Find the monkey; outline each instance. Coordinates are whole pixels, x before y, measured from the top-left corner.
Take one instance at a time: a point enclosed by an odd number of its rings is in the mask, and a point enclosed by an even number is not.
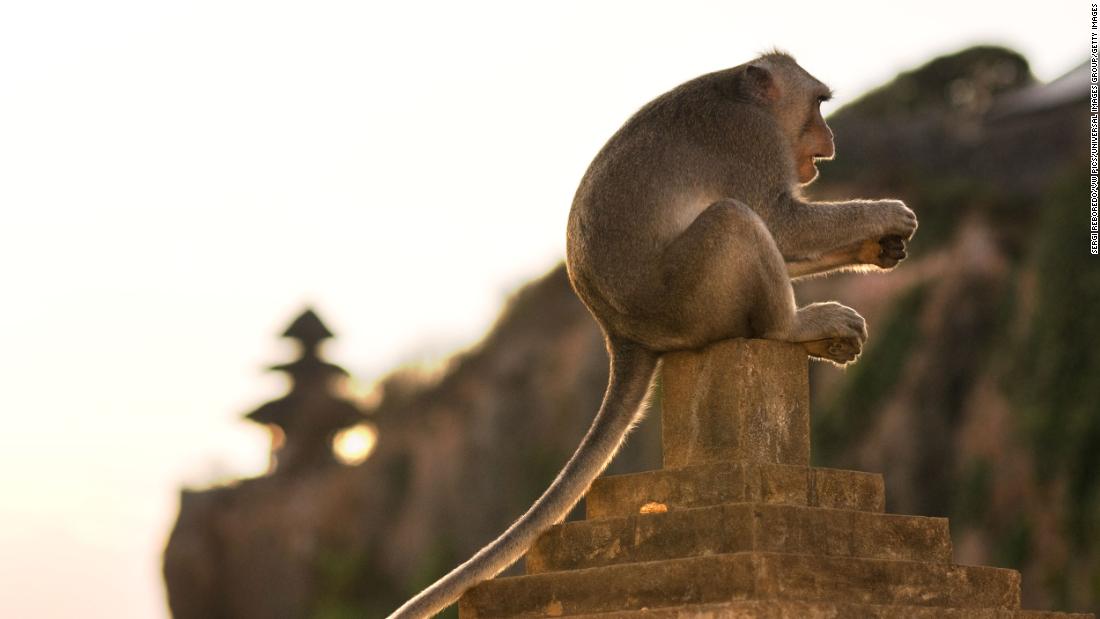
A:
[[[796,307],[791,279],[844,270],[890,270],[905,257],[905,244],[917,229],[917,217],[903,202],[891,199],[809,203],[800,189],[818,177],[817,162],[835,156],[833,137],[819,106],[833,96],[830,89],[799,66],[789,54],[774,50],[742,65],[697,77],[654,99],[630,117],[597,154],[580,182],[568,217],[566,267],[572,287],[602,329],[610,360],[610,379],[603,401],[579,447],[543,495],[497,539],[393,613],[389,619],[422,619],[438,613],[474,585],[499,573],[521,557],[543,531],[563,520],[614,456],[629,430],[639,421],[662,353],[697,348],[727,338],[762,338],[800,344],[810,357],[843,366],[856,360],[868,336],[865,321],[855,310],[832,301]]]

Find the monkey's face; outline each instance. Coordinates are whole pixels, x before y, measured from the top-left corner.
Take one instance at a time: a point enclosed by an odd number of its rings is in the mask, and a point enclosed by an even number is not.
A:
[[[825,121],[820,110],[820,104],[828,98],[828,93],[814,93],[814,98],[806,108],[802,125],[799,127],[797,137],[794,141],[793,155],[799,184],[806,184],[812,182],[817,176],[816,160],[830,160],[835,154],[832,132]]]
[[[769,57],[747,65],[739,76],[740,84],[746,99],[757,102],[766,107],[776,120],[790,147],[795,176],[799,184],[811,183],[817,176],[816,160],[831,159],[835,153],[832,134],[820,111],[821,103],[830,99],[832,95],[828,87],[801,68],[789,57]]]

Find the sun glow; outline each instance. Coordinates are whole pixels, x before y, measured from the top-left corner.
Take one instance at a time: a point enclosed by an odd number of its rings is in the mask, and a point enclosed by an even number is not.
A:
[[[332,445],[334,455],[343,464],[347,466],[357,466],[366,460],[375,447],[377,440],[377,433],[373,426],[365,423],[361,423],[341,431],[335,435]]]

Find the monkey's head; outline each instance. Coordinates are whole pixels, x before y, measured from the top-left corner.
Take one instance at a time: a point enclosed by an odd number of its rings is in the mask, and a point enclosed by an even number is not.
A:
[[[832,97],[830,89],[799,66],[791,56],[780,52],[773,52],[762,56],[744,66],[742,77],[742,89],[749,99],[769,110],[777,121],[790,149],[794,177],[800,185],[809,183],[817,177],[816,160],[830,160],[835,153],[832,133],[821,114],[820,105]]]

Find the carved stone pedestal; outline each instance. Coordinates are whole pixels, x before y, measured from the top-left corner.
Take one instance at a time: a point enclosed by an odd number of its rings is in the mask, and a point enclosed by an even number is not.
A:
[[[884,514],[884,484],[881,475],[809,467],[810,429],[807,357],[799,346],[762,340],[729,340],[700,351],[670,354],[663,360],[663,470],[600,478],[587,495],[587,520],[559,525],[546,532],[526,555],[527,576],[494,579],[472,589],[460,600],[461,619],[520,617],[588,617],[592,619],[874,618],[897,617],[940,618],[1092,617],[1020,610],[1020,575],[1009,569],[954,565],[947,519]]]

